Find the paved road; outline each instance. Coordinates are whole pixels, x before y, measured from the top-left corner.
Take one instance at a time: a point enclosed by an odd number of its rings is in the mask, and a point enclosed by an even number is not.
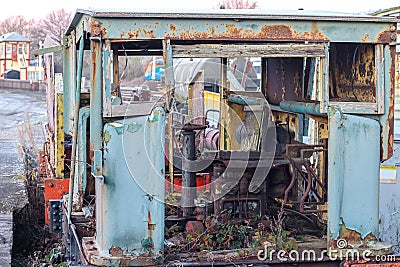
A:
[[[12,235],[12,209],[23,207],[27,202],[26,192],[22,180],[15,177],[20,176],[23,172],[22,156],[19,152],[19,146],[25,141],[26,146],[32,146],[27,132],[31,132],[35,139],[39,148],[44,137],[43,129],[46,119],[46,110],[45,97],[44,93],[31,92],[12,90],[0,90],[0,266],[5,267],[10,265],[11,261]],[[27,131],[26,124],[29,117],[31,131]]]

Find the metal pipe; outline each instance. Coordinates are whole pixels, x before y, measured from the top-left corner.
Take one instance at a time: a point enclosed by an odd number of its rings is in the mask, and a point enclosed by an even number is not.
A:
[[[76,158],[77,144],[79,110],[80,102],[81,84],[82,72],[84,49],[84,41],[82,36],[79,45],[79,52],[78,67],[76,84],[75,89],[75,95],[74,116],[73,139],[72,147],[71,160],[71,168],[69,184],[69,188],[68,211],[68,216],[67,216],[69,225],[71,223],[71,219],[72,205],[74,192],[74,182]]]
[[[303,102],[287,101],[281,101],[279,105],[281,109],[290,112],[306,114],[320,116],[326,116],[326,114],[321,113],[320,108],[320,104],[318,103],[307,103]]]
[[[208,149],[209,150],[217,150],[218,146],[219,138],[219,130],[215,128],[206,128],[205,131],[204,144],[204,148]]]
[[[260,103],[260,102],[253,98],[253,99],[246,96],[238,95],[234,95],[232,94],[228,96],[228,102],[234,103],[237,104],[246,106],[251,105],[259,105]]]
[[[309,170],[309,166],[308,163],[305,163],[304,166],[306,167],[307,171],[307,186],[305,191],[303,195],[300,200],[300,212],[304,212],[304,207],[305,201],[309,194],[311,190],[311,185],[312,179],[311,174]]]

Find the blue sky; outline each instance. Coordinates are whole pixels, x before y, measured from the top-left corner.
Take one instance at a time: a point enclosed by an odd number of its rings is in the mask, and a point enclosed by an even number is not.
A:
[[[117,8],[151,8],[155,11],[154,7],[165,9],[207,9],[216,8],[218,0],[150,0],[146,1],[140,0],[132,0],[128,1],[124,0],[56,0],[52,1],[44,0],[20,0],[18,5],[14,5],[0,9],[0,20],[12,15],[23,15],[29,18],[39,18],[43,17],[48,13],[55,9],[64,8],[72,12],[79,8],[85,8],[89,7],[98,8],[108,8],[112,7]],[[391,7],[400,6],[400,0],[365,0],[361,1],[341,0],[318,0],[258,0],[260,7],[264,9],[284,9],[288,10],[293,9],[303,8],[307,10],[315,10],[332,11],[352,13],[359,13]]]

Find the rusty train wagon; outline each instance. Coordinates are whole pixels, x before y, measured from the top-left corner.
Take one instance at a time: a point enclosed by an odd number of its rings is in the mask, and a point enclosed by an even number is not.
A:
[[[43,154],[41,172],[45,182],[46,219],[53,232],[62,233],[67,249],[67,256],[72,265],[119,266],[170,265],[188,266],[245,264],[250,265],[326,264],[332,265],[374,262],[375,258],[392,255],[393,245],[379,239],[379,164],[392,156],[397,19],[302,11],[274,13],[260,10],[214,10],[207,12],[154,12],[118,10],[77,10],[60,47],[43,49],[41,53],[61,51],[63,58],[63,75],[48,73],[48,138]],[[148,102],[140,98],[123,101],[121,80],[138,76],[125,73],[128,58],[150,59],[161,56],[165,66],[165,78]],[[90,84],[87,88],[82,81],[86,72]]]

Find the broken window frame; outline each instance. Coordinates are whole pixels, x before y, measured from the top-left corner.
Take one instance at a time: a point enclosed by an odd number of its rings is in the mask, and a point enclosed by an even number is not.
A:
[[[339,108],[343,113],[360,114],[384,114],[384,52],[384,45],[380,44],[375,44],[375,77],[376,81],[375,90],[376,102],[352,102],[330,101],[329,98],[329,60],[325,68],[325,76],[324,74],[325,86],[321,87],[324,88],[322,106],[322,110],[324,113],[327,112],[327,106]],[[327,52],[327,57],[329,54]],[[329,47],[326,48],[329,50]]]

